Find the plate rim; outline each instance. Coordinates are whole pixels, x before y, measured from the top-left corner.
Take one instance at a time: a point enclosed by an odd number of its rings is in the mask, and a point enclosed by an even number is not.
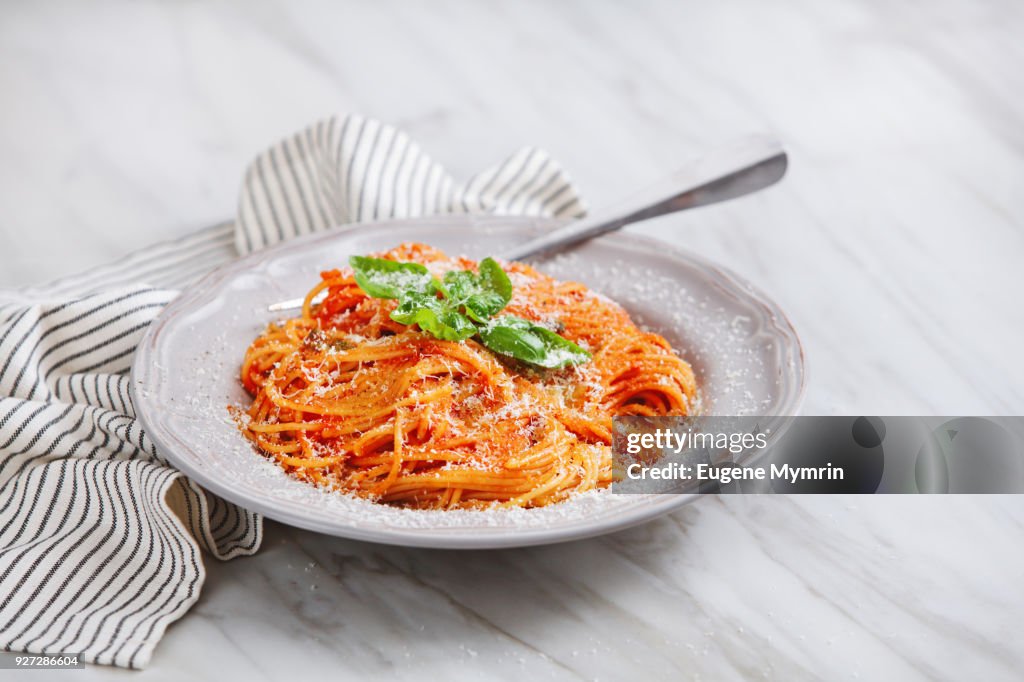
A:
[[[304,249],[310,244],[349,238],[355,233],[384,229],[388,226],[444,223],[451,225],[460,223],[486,234],[490,224],[499,229],[532,229],[536,232],[558,226],[566,221],[537,217],[452,214],[440,216],[382,220],[350,224],[284,241],[235,259],[212,270],[189,285],[154,318],[138,345],[132,361],[129,384],[136,415],[143,429],[170,463],[205,489],[243,508],[284,524],[339,537],[400,546],[452,549],[489,549],[550,544],[597,536],[638,525],[670,512],[700,497],[701,493],[665,494],[647,504],[593,523],[584,518],[572,525],[516,529],[512,530],[495,528],[486,534],[470,533],[455,527],[365,529],[356,524],[321,523],[314,517],[293,515],[290,511],[273,508],[272,500],[254,500],[191,464],[188,458],[175,456],[176,447],[191,447],[168,434],[150,412],[151,405],[135,388],[142,385],[154,366],[152,356],[163,326],[213,285],[284,253]],[[774,300],[758,287],[728,268],[686,249],[651,236],[619,232],[600,237],[604,241],[626,241],[657,249],[662,253],[691,262],[754,301],[773,321],[775,329],[789,337],[795,352],[785,365],[795,377],[795,384],[784,416],[793,416],[801,410],[807,387],[806,355],[802,341],[790,318]],[[789,423],[782,423],[776,433],[777,438]]]

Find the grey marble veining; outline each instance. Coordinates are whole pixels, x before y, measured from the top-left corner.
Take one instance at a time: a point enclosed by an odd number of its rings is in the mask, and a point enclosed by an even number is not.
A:
[[[810,367],[809,413],[1019,414],[1024,404],[1024,363],[1021,359],[1024,221],[1024,7],[1008,1],[943,0],[929,3],[837,2],[509,2],[79,3],[5,3],[0,10],[0,239],[0,286],[33,285],[232,215],[243,166],[266,144],[330,112],[358,111],[400,125],[458,175],[466,176],[527,143],[545,147],[573,174],[593,206],[628,193],[713,145],[745,132],[774,131],[791,151],[791,175],[770,193],[630,228],[688,246],[740,272],[779,300],[804,338]],[[707,499],[658,522],[608,537],[554,547],[482,553],[425,552],[347,542],[271,525],[265,550],[258,557],[213,566],[199,605],[170,630],[143,674],[92,668],[75,679],[128,675],[138,679],[272,679],[330,672],[337,677],[508,679],[741,678],[810,679],[1016,678],[1024,665],[1022,578],[1024,506],[1019,498],[771,498]]]

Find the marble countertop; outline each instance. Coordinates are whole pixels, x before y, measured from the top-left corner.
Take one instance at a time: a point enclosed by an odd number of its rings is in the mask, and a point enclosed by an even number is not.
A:
[[[6,3],[0,10],[0,237],[0,286],[33,285],[232,216],[243,167],[267,143],[332,112],[357,111],[400,125],[456,174],[466,176],[528,143],[544,147],[570,171],[593,206],[615,198],[662,176],[694,154],[741,133],[767,131],[783,139],[791,155],[790,177],[767,193],[630,228],[687,246],[740,272],[780,301],[804,339],[811,373],[806,412],[824,414],[1020,414],[1024,404],[1024,362],[1016,351],[1024,324],[1024,192],[1024,49],[1024,10],[1009,1],[944,0],[938,3],[837,2],[597,2],[279,3],[76,3]],[[146,672],[136,673],[92,667],[74,679],[275,679],[330,674],[332,678],[569,679],[805,679],[1014,679],[1023,667],[1024,497],[708,497],[661,520],[607,537],[557,546],[493,552],[414,551],[335,539],[269,524],[265,549],[254,558],[212,564],[198,606],[170,628]]]

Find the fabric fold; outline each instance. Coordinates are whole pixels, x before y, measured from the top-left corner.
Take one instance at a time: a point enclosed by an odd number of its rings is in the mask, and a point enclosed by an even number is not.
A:
[[[236,247],[241,255],[293,237],[347,224],[393,218],[411,218],[444,213],[474,213],[575,218],[586,213],[581,198],[565,172],[545,151],[532,147],[523,148],[500,163],[459,183],[404,133],[385,123],[355,115],[325,119],[279,142],[255,159],[246,174],[239,202]]]

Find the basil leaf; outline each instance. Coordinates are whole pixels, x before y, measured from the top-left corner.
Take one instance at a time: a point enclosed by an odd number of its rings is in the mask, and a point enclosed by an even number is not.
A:
[[[348,262],[354,271],[356,283],[368,295],[376,298],[399,299],[405,293],[409,292],[427,294],[436,290],[436,281],[424,265],[410,262],[399,262],[383,259],[359,256],[351,256]]]
[[[480,328],[480,336],[484,345],[493,351],[539,367],[552,369],[585,362],[591,358],[591,354],[572,342],[546,328],[524,319],[513,316],[503,316]]]
[[[508,276],[497,262],[491,258],[486,258],[479,264],[479,275],[468,270],[460,271],[450,271],[444,275],[444,293],[457,306],[464,306],[467,315],[478,322],[484,323],[506,306],[512,297],[512,285]]]
[[[412,292],[403,294],[397,307],[391,312],[390,317],[397,322],[408,325],[416,324],[424,331],[440,339],[454,341],[463,341],[476,333],[477,329],[470,319],[460,313],[445,299],[440,299],[433,293]]]
[[[482,260],[478,267],[480,280],[484,288],[500,297],[502,302],[501,307],[493,311],[491,315],[495,314],[507,305],[512,297],[513,287],[509,276],[493,258],[488,257]]]

